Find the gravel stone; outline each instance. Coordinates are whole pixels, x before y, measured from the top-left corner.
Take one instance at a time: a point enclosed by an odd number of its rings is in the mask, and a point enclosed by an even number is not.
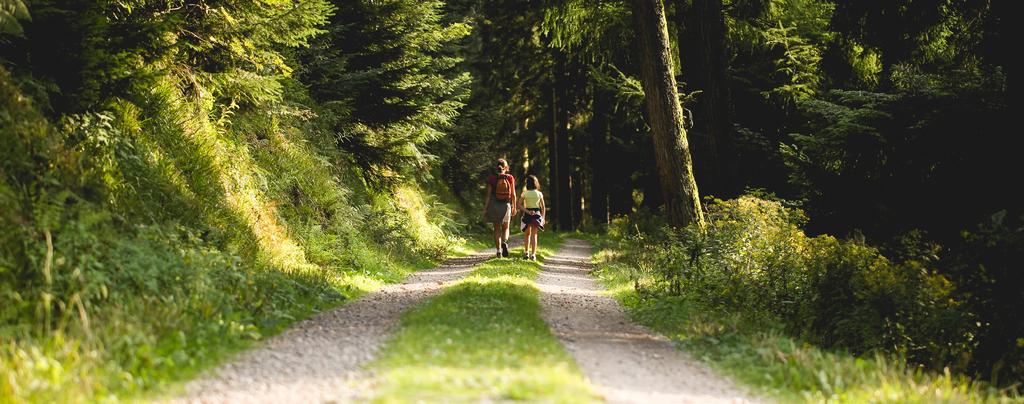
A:
[[[364,369],[395,330],[402,314],[472,272],[474,266],[493,257],[493,252],[489,249],[473,256],[449,260],[441,267],[412,274],[403,284],[390,285],[350,303],[299,322],[284,332],[186,384],[183,395],[164,401],[172,403],[299,403],[362,402],[372,398],[375,376]],[[609,402],[650,403],[664,402],[681,403],[752,402],[751,396],[675,347],[670,341],[631,322],[615,300],[601,294],[601,289],[589,275],[590,246],[580,240],[568,240],[559,253],[546,259],[537,281],[541,294],[542,316],[575,359],[598,392]]]
[[[378,350],[395,329],[402,314],[472,272],[474,266],[493,257],[493,251],[489,249],[468,257],[451,259],[441,266],[412,274],[401,284],[388,285],[357,300],[299,322],[280,334],[269,339],[256,348],[243,352],[239,356],[187,383],[183,395],[166,401],[170,403],[315,403],[365,401],[371,393],[373,377],[363,367],[374,358]]]

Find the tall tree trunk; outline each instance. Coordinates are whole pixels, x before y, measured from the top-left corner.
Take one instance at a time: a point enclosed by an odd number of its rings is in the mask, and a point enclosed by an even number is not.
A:
[[[555,200],[555,215],[558,230],[566,231],[573,229],[573,218],[570,161],[570,157],[568,133],[569,79],[567,72],[566,55],[559,50],[554,50],[554,67],[553,71],[555,78],[553,88],[553,120],[554,126],[553,130],[557,159],[551,163],[555,168],[555,186],[557,190]]]
[[[682,112],[677,93],[666,21],[662,0],[630,0],[633,10],[634,25],[640,40],[642,55],[641,62],[642,78],[648,122],[652,132],[656,162],[665,205],[670,225],[677,227],[684,227],[694,222],[703,228],[704,224],[697,186],[693,176],[692,163],[682,117]]]
[[[609,116],[612,112],[613,103],[612,94],[603,89],[595,88],[592,109],[592,117],[589,123],[587,132],[590,142],[589,165],[591,170],[589,207],[590,213],[594,223],[599,225],[608,223],[609,217],[608,190],[609,172],[611,161],[607,152],[608,148],[609,124]]]
[[[692,147],[695,151],[694,159],[695,177],[702,191],[721,197],[733,197],[737,191],[737,173],[727,77],[726,40],[726,28],[722,0],[691,0],[693,5],[687,9],[685,0],[676,0],[676,18],[679,43],[678,49],[682,75],[688,89],[701,91],[693,105],[695,122],[691,132]]]

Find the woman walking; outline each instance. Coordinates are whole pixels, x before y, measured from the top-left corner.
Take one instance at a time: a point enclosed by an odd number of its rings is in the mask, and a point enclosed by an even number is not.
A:
[[[486,219],[494,225],[494,237],[497,257],[509,257],[507,241],[509,236],[509,224],[512,216],[516,214],[515,178],[507,172],[509,168],[508,162],[504,159],[498,159],[497,173],[488,177],[487,182],[487,190],[483,214]]]
[[[536,252],[537,248],[539,231],[543,230],[546,216],[546,209],[543,196],[539,187],[539,181],[535,175],[529,175],[526,181],[526,189],[523,193],[520,199],[524,209],[520,227],[524,234],[524,259],[532,260],[536,260]]]

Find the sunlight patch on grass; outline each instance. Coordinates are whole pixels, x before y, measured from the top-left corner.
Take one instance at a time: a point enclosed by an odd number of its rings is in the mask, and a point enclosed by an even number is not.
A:
[[[472,255],[489,248],[494,248],[482,237],[470,237],[462,239],[462,242],[451,249],[451,255],[457,257],[463,257]]]
[[[370,367],[379,375],[380,384],[375,400],[379,402],[520,400],[554,402],[577,402],[596,401],[596,397],[570,357],[540,317],[539,293],[532,283],[540,269],[540,263],[515,259],[495,259],[483,264],[464,280],[448,289],[422,307],[405,314],[401,328]],[[543,247],[540,253],[553,255],[560,237],[542,237]]]
[[[532,365],[502,368],[465,368],[438,366],[413,366],[397,368],[388,372],[388,384],[394,388],[376,399],[377,402],[474,402],[492,400],[505,400],[553,402],[575,402],[596,401],[589,389],[582,381],[573,367],[564,364],[542,365]]]

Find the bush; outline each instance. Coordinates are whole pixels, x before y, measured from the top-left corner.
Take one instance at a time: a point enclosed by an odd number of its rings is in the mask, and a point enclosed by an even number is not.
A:
[[[613,233],[624,234],[624,259],[634,268],[633,283],[642,294],[686,295],[714,308],[747,314],[752,318],[773,318],[783,323],[790,332],[822,346],[847,349],[859,354],[871,351],[885,351],[904,355],[917,362],[938,367],[951,361],[967,349],[966,322],[962,305],[954,297],[954,284],[921,261],[892,262],[875,248],[851,241],[842,241],[827,235],[808,237],[801,228],[807,218],[800,210],[784,206],[781,202],[746,196],[728,201],[712,200],[708,206],[707,227],[702,230],[692,226],[678,231],[662,228],[642,230],[639,224],[619,220]]]

